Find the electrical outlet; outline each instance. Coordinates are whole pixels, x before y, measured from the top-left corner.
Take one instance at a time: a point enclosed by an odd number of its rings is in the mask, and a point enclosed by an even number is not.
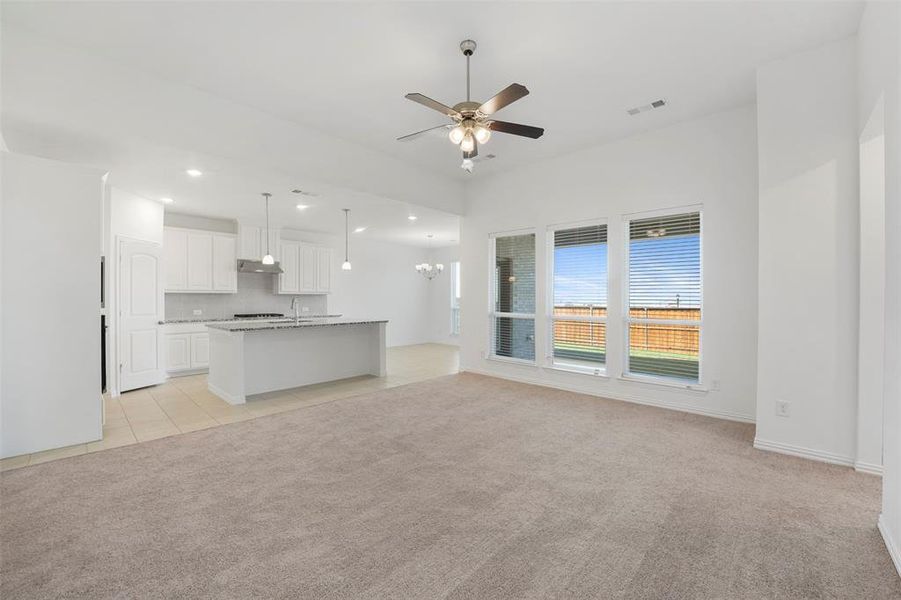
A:
[[[714,379],[711,383],[711,388],[709,388],[713,391],[719,391],[720,389],[720,380]]]
[[[306,313],[310,311],[309,307],[305,306],[302,307],[302,312]]]
[[[202,309],[193,309],[193,311],[192,311],[194,316],[201,316],[202,314]]]
[[[776,415],[783,417],[790,417],[790,404],[788,401],[778,400],[776,402]]]

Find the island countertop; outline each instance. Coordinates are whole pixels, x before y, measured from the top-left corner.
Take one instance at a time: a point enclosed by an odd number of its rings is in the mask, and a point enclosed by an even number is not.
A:
[[[301,318],[298,323],[291,319],[287,318],[283,321],[228,322],[214,323],[207,324],[207,328],[221,330],[229,332],[246,332],[317,327],[387,323],[386,319],[363,319],[341,318],[319,318],[307,320]]]

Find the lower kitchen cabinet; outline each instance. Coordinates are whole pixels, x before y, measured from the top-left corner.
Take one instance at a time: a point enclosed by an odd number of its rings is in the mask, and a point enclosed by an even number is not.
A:
[[[170,376],[190,372],[203,372],[208,369],[210,348],[209,337],[205,324],[189,324],[171,324],[163,326],[163,331],[166,371]]]

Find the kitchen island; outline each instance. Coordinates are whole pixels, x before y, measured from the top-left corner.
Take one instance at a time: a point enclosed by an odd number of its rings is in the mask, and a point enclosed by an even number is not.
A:
[[[214,323],[208,325],[210,348],[208,390],[231,404],[244,404],[248,396],[363,375],[385,376],[386,372],[386,320],[360,320],[344,318],[309,320],[284,319],[279,321]]]

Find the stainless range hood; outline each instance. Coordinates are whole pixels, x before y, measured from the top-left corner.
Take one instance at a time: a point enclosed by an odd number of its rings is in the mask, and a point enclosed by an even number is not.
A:
[[[237,271],[243,273],[260,273],[281,274],[283,271],[278,262],[271,264],[265,264],[261,261],[255,260],[238,259],[237,264]]]

